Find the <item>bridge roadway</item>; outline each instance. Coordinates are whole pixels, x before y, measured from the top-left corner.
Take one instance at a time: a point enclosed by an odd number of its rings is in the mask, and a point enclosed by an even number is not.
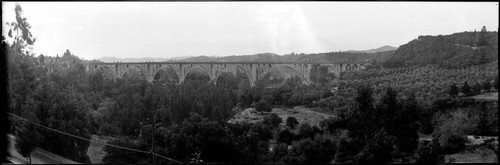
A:
[[[108,63],[103,62],[99,63],[100,62],[93,62],[85,63],[85,65],[106,65],[127,64],[365,64],[368,62],[362,61],[310,61],[290,62],[195,62],[175,61],[169,61],[165,62],[106,62]]]
[[[243,72],[248,79],[251,86],[254,86],[256,81],[263,78],[272,68],[277,67],[285,70],[301,80],[303,84],[307,85],[311,84],[310,73],[313,66],[327,66],[329,71],[338,76],[343,72],[348,72],[360,70],[365,68],[365,65],[369,63],[369,61],[353,61],[341,60],[339,61],[311,61],[289,62],[258,62],[254,61],[242,62],[213,62],[215,61],[199,62],[173,61],[159,62],[122,62],[106,63],[94,62],[84,63],[86,70],[90,72],[99,71],[104,71],[110,73],[113,77],[113,79],[122,78],[124,74],[133,69],[139,69],[145,77],[148,82],[153,82],[158,71],[170,68],[174,71],[178,78],[179,84],[183,83],[186,76],[194,67],[198,67],[206,71],[210,79],[210,82],[215,84],[219,76],[224,72],[231,72],[235,73],[239,71]],[[48,65],[49,73],[57,69],[56,65]]]

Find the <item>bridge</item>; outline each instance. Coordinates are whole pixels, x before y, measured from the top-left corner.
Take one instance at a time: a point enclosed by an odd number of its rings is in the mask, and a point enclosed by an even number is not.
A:
[[[344,60],[342,61],[314,62],[315,61],[292,62],[184,62],[180,61],[170,62],[126,62],[104,63],[88,63],[84,64],[87,72],[104,71],[110,73],[114,79],[123,78],[124,74],[134,69],[138,69],[145,77],[148,82],[153,82],[156,75],[160,70],[165,70],[170,68],[174,71],[178,78],[179,84],[183,83],[187,75],[192,69],[197,67],[203,69],[210,79],[210,83],[215,84],[219,76],[224,72],[237,72],[238,70],[244,73],[248,79],[251,86],[255,86],[255,82],[261,79],[273,68],[277,67],[285,70],[297,77],[306,85],[310,85],[312,82],[310,78],[310,73],[313,66],[327,66],[329,72],[333,72],[337,77],[343,72],[350,72],[364,69],[369,62],[365,61],[348,61]],[[48,66],[48,71],[51,72],[55,69],[54,65]],[[70,67],[69,63],[66,67]]]

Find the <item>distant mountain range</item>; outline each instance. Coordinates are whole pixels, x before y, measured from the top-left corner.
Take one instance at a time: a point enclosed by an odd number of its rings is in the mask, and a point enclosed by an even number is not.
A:
[[[153,58],[149,57],[139,58],[125,58],[107,57],[103,57],[96,60],[104,62],[144,62],[146,61],[159,62],[176,60],[180,60],[188,62],[204,61],[225,62],[241,62],[245,61],[268,62],[302,61],[304,60],[319,61],[327,61],[339,59],[359,60],[368,59],[375,59],[378,61],[383,61],[391,56],[398,47],[387,46],[383,46],[375,49],[355,51],[357,50],[333,52],[324,53],[302,54],[304,53],[298,54],[294,53],[282,55],[271,53],[262,53],[250,55],[242,55],[220,56],[193,56],[183,57],[161,58]]]
[[[371,53],[385,52],[388,51],[397,50],[398,48],[399,47],[394,47],[387,45],[385,46],[383,46],[375,49],[365,50],[348,50],[348,52],[356,52]]]
[[[155,58],[151,57],[135,58],[126,58],[108,57],[104,57],[96,59],[103,62],[144,62],[148,61],[157,62],[167,61],[174,60],[182,60],[191,57],[182,57],[164,58]]]
[[[191,62],[200,61],[227,62],[284,62],[307,61],[335,61],[340,59],[349,61],[364,60],[373,60],[385,67],[401,67],[419,65],[438,64],[443,67],[457,68],[482,64],[486,62],[498,60],[498,32],[491,31],[475,32],[469,32],[465,31],[448,35],[441,35],[433,36],[423,35],[399,47],[388,46],[388,45],[373,49],[365,50],[353,50],[333,52],[305,54],[303,53],[298,54],[294,53],[279,55],[272,53],[264,53],[249,55],[215,56],[198,56],[184,57],[162,58],[153,58],[149,57],[139,58],[127,58],[105,57],[96,59],[103,62],[114,62],[118,61],[125,62],[141,62],[150,61],[159,62],[164,61],[179,60]]]

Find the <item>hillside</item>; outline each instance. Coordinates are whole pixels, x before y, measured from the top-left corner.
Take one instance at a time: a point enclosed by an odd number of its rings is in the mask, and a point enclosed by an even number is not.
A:
[[[371,53],[385,52],[390,51],[396,50],[399,48],[397,47],[393,47],[388,45],[384,45],[386,46],[383,46],[379,48],[367,50],[350,50],[347,52],[352,52],[357,53],[355,52]]]
[[[449,35],[427,36],[420,36],[416,39],[398,48],[392,57],[391,57],[384,63],[384,67],[397,67],[418,65],[437,64],[449,68],[457,68],[470,66],[487,63],[498,59],[498,32],[491,32],[483,31],[481,32],[466,32],[456,33]]]
[[[376,61],[383,62],[394,54],[395,50],[386,51],[373,53],[357,52],[351,52],[345,51],[322,53],[306,54],[302,53],[298,54],[294,53],[282,55],[278,55],[273,53],[263,53],[251,55],[238,55],[219,57],[212,57],[204,56],[190,57],[182,60],[191,62],[198,61],[206,61],[229,62],[256,61],[257,62],[283,62],[308,61],[336,61],[340,59],[355,60],[362,60],[373,59]]]

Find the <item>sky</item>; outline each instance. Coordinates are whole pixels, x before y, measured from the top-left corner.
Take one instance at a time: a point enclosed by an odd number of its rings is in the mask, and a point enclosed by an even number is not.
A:
[[[458,32],[480,30],[483,25],[490,31],[499,31],[499,13],[498,2],[2,2],[2,35],[7,36],[5,23],[15,21],[14,3],[19,3],[23,9],[23,13],[32,27],[31,31],[37,40],[32,49],[36,55],[42,54],[50,56],[61,55],[68,48],[73,54],[88,60],[104,57],[133,58],[147,57],[164,58],[207,55],[212,56],[243,55],[262,53],[276,53],[281,55],[291,53],[316,53],[352,50],[366,50],[387,45],[398,47],[422,35],[444,35]]]

